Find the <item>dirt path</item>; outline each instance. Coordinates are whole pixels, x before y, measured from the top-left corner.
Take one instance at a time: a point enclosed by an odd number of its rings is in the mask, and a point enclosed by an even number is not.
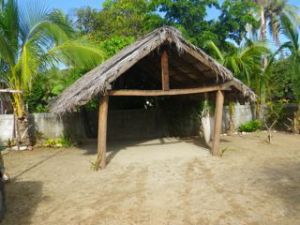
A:
[[[198,146],[196,140],[163,139],[144,142],[126,143],[109,146],[109,163],[106,170],[94,173],[90,168],[90,162],[95,160],[94,146],[92,143],[84,148],[77,148],[61,150],[43,149],[30,152],[8,153],[4,158],[6,165],[15,181],[7,185],[7,199],[8,209],[6,217],[2,224],[8,225],[49,224],[75,225],[80,224],[127,225],[180,225],[185,224],[198,225],[247,225],[263,224],[278,225],[300,225],[300,136],[279,133],[275,134],[274,144],[268,145],[265,141],[266,136],[263,132],[244,136],[223,137],[222,148],[226,150],[222,158],[212,158],[206,150]]]

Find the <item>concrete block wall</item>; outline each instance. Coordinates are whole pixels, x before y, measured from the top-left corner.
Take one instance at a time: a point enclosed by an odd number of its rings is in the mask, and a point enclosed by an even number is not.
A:
[[[80,138],[86,138],[85,131],[83,122],[79,114],[71,114],[64,117],[60,117],[56,115],[48,113],[36,113],[29,116],[29,120],[34,122],[29,124],[31,124],[30,130],[37,132],[44,138],[58,138],[64,135],[69,135]],[[14,118],[12,114],[2,114],[0,117],[0,144],[7,144],[7,140],[14,138]]]
[[[141,109],[137,110],[126,110],[110,111],[108,117],[108,140],[120,140],[156,138],[168,136],[172,133],[163,114],[160,110],[146,110]],[[61,117],[48,113],[41,113],[33,114],[29,117],[33,122],[34,130],[39,132],[45,138],[58,138],[64,135],[69,135],[79,139],[96,137],[97,127],[97,113],[88,113],[87,118],[83,118],[82,114],[76,113]],[[13,138],[14,125],[13,120],[13,115],[8,114],[6,115],[0,115],[0,144],[5,144],[8,140]],[[242,105],[236,104],[235,109],[234,120],[237,127],[243,123],[254,119],[254,112],[250,105]],[[227,131],[229,118],[229,108],[224,106],[223,121],[223,132]],[[184,127],[183,131],[189,135],[194,132],[196,136],[197,133],[191,123],[182,123],[189,127]],[[88,134],[87,127],[93,131]]]
[[[250,105],[251,104],[240,105],[238,102],[234,107],[234,111],[233,120],[236,128],[237,128],[244,123],[255,119],[255,107]],[[226,132],[228,130],[229,126],[230,117],[229,110],[229,106],[225,106],[224,108],[223,115],[223,121],[222,128],[223,132]]]

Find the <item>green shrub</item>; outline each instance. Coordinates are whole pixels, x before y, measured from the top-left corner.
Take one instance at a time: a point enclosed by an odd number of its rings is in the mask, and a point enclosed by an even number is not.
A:
[[[239,127],[239,131],[242,132],[253,132],[258,130],[262,128],[262,124],[261,121],[257,120],[254,120],[247,122],[243,124]]]
[[[60,148],[63,147],[70,147],[72,146],[72,142],[70,138],[65,136],[63,136],[61,137],[56,139],[52,139],[50,138],[44,141],[43,146],[48,147]]]

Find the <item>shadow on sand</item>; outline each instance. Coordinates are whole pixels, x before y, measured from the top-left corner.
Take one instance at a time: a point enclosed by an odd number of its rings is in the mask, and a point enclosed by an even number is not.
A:
[[[6,212],[4,220],[0,224],[11,225],[15,225],[19,224],[26,225],[31,225],[31,219],[39,203],[42,199],[42,182],[24,181],[17,181],[6,184]]]
[[[267,193],[283,202],[286,209],[285,212],[285,216],[292,218],[299,222],[300,220],[300,191],[299,193],[300,187],[300,163],[290,162],[291,163],[286,163],[270,167],[263,170],[263,173],[268,177],[264,181],[264,185]]]

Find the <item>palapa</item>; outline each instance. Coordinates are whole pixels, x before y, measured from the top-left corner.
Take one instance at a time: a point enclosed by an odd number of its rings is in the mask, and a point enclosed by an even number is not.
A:
[[[51,111],[58,114],[69,112],[76,110],[76,107],[84,105],[97,95],[101,95],[103,94],[112,87],[112,83],[118,79],[123,74],[148,55],[163,46],[173,46],[176,50],[178,55],[184,56],[185,54],[190,56],[196,61],[192,64],[198,69],[199,73],[195,75],[202,79],[204,74],[213,75],[216,84],[229,83],[230,87],[241,92],[243,96],[255,101],[255,95],[253,91],[239,80],[235,78],[231,72],[199,48],[186,41],[178,30],[172,27],[164,26],[153,31],[129,46],[120,51],[120,52],[97,67],[85,74],[72,85],[63,92],[51,107]]]

